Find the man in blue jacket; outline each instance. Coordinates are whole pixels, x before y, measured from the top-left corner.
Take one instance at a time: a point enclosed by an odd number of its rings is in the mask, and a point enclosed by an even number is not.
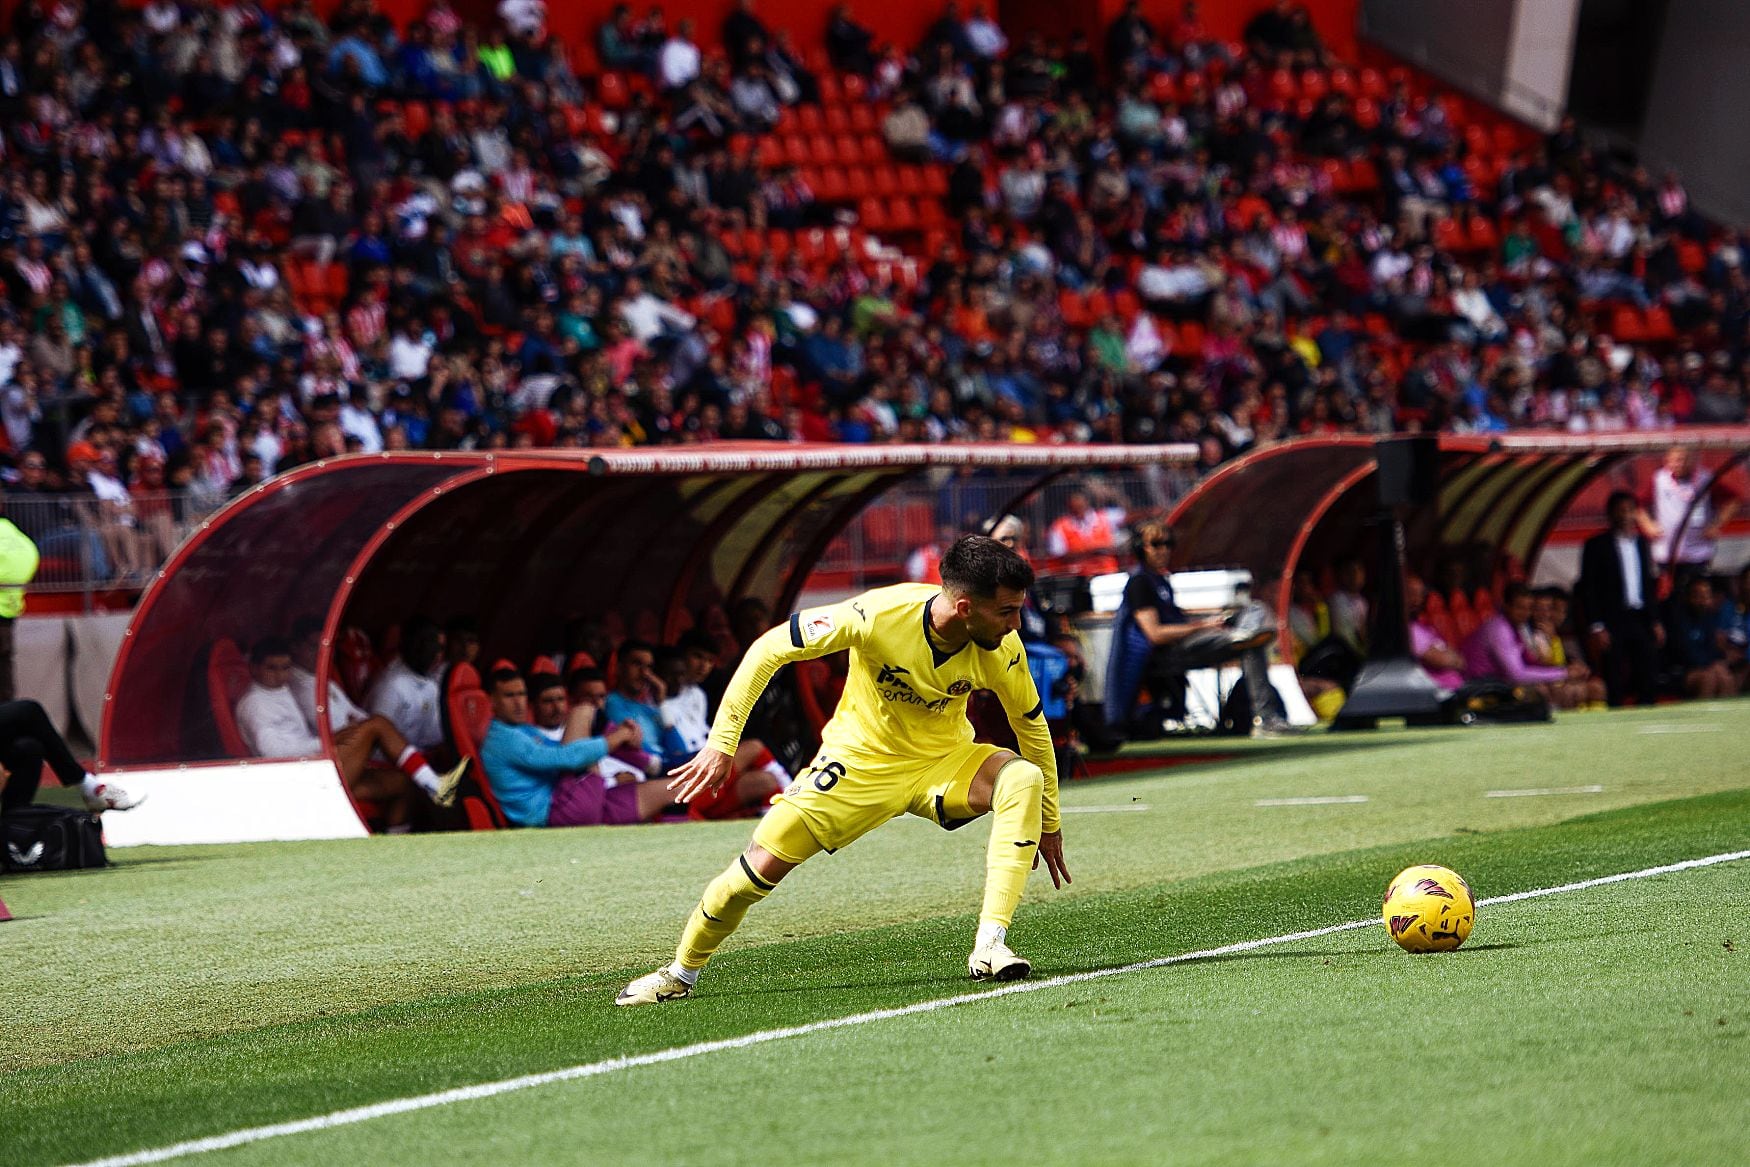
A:
[[[639,746],[643,738],[638,724],[629,721],[611,727],[605,735],[593,737],[581,716],[568,726],[562,742],[554,743],[530,723],[527,685],[520,673],[511,667],[497,667],[486,678],[494,716],[482,746],[482,761],[492,790],[507,818],[517,826],[546,826],[621,825],[648,821],[673,800],[663,783],[612,782],[591,768],[616,749]]]

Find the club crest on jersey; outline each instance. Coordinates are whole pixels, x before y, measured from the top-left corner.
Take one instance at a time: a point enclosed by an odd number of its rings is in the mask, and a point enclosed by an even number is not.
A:
[[[800,621],[800,633],[805,644],[812,644],[816,643],[831,633],[835,626],[832,616],[826,613],[821,613]]]
[[[949,694],[956,697],[965,695],[971,692],[972,686],[970,682],[964,679],[958,679],[951,683],[947,690]]]

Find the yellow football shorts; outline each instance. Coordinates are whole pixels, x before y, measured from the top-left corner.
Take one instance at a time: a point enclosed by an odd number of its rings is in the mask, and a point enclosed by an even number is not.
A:
[[[796,778],[757,827],[752,841],[780,859],[799,864],[820,848],[833,852],[889,820],[907,812],[953,830],[976,818],[967,801],[970,784],[985,761],[1002,748],[988,743],[969,743],[937,759],[869,757],[823,750]]]

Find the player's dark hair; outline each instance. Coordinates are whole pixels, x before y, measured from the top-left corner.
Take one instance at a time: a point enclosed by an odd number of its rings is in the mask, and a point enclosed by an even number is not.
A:
[[[1639,504],[1634,492],[1619,489],[1611,492],[1608,497],[1606,507],[1606,515],[1614,511],[1620,502],[1625,501],[1638,509]]]
[[[636,639],[627,639],[621,643],[617,650],[616,656],[619,661],[623,661],[633,652],[641,651],[649,653],[654,664],[658,655],[658,650],[656,646],[647,641]]]
[[[442,647],[442,632],[434,622],[424,617],[415,617],[407,622],[402,631],[400,651],[403,661],[417,673],[428,673],[440,656]]]
[[[602,669],[594,667],[581,667],[570,672],[566,679],[567,687],[574,687],[583,683],[606,680],[605,673]]]
[[[555,688],[566,689],[566,684],[558,674],[549,672],[534,674],[529,686],[530,697],[534,697]]]
[[[698,628],[692,628],[681,634],[676,641],[674,648],[681,653],[697,651],[714,656],[720,655],[720,649],[717,643],[709,634]]]
[[[251,649],[250,660],[251,665],[261,665],[270,657],[291,655],[290,644],[286,638],[277,636],[266,636],[257,640]]]
[[[290,643],[295,644],[299,643],[311,636],[320,634],[324,626],[324,620],[321,616],[308,615],[299,618],[292,623],[288,639]]]
[[[1534,594],[1530,586],[1522,581],[1512,581],[1505,586],[1501,602],[1503,608],[1511,604],[1521,597]]]
[[[487,675],[485,681],[488,693],[495,692],[498,686],[509,681],[521,679],[521,673],[513,668],[501,668],[492,669]]]
[[[955,542],[940,561],[940,573],[944,586],[966,595],[984,599],[993,598],[999,588],[1023,591],[1033,586],[1035,576],[1032,567],[1016,551],[985,535],[967,535]]]

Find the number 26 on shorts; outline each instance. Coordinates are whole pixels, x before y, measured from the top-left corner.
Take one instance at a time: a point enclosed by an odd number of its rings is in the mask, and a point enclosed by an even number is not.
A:
[[[847,773],[843,763],[822,759],[818,763],[810,768],[814,787],[821,792],[830,791]]]

